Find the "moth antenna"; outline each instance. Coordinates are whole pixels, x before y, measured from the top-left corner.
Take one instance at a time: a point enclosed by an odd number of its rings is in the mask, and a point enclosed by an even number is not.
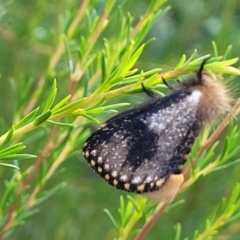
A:
[[[179,79],[175,80],[180,84],[182,83]]]
[[[171,90],[174,90],[174,88],[170,86],[167,82],[163,76],[162,79],[162,80],[165,85]]]
[[[204,67],[206,63],[211,57],[206,57],[208,58],[205,58],[201,64],[199,69],[197,73],[197,77],[199,81],[200,84],[202,84],[202,74]]]
[[[144,92],[149,96],[152,98],[155,98],[156,96],[154,93],[146,88],[142,82],[141,84],[142,88],[143,92]]]

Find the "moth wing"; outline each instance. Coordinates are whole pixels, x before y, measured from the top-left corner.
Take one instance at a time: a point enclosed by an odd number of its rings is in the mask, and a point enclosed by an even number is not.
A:
[[[118,188],[128,191],[139,192],[144,192],[153,191],[161,188],[171,175],[180,173],[179,166],[185,162],[185,156],[190,150],[189,145],[193,142],[200,127],[196,120],[196,104],[198,103],[193,104],[190,97],[191,93],[178,92],[161,99],[159,99],[146,105],[128,111],[122,114],[117,115],[108,121],[87,140],[83,149],[85,157],[93,169],[101,175],[107,181]],[[182,104],[183,100],[187,104]]]

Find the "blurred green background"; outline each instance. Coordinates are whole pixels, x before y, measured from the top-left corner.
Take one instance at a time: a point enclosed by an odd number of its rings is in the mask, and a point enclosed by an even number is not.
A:
[[[30,0],[0,0],[0,104],[0,134],[4,133],[13,124],[14,112],[19,108],[14,88],[20,87],[24,90],[20,80],[28,78],[29,82],[37,80],[46,69],[50,55],[58,42],[59,24],[62,15],[75,11],[81,1],[71,0],[52,1]],[[111,239],[116,233],[111,223],[103,211],[104,207],[108,209],[116,216],[119,203],[119,196],[126,194],[113,188],[107,184],[89,168],[81,153],[81,145],[78,151],[73,153],[61,166],[57,173],[46,185],[46,190],[62,182],[67,182],[66,187],[46,201],[37,206],[38,212],[23,225],[18,227],[9,238],[13,240],[26,239],[32,240],[49,239],[86,239],[90,240],[101,239]],[[228,45],[233,44],[233,57],[239,57],[240,41],[240,5],[238,0],[199,1],[193,0],[169,0],[164,6],[171,6],[170,10],[154,24],[146,39],[154,37],[157,39],[147,47],[138,63],[138,69],[149,70],[156,67],[169,68],[177,63],[184,52],[189,56],[196,47],[200,56],[213,52],[211,43],[212,39],[217,43],[220,56],[224,53]],[[183,237],[192,237],[194,229],[200,229],[205,227],[198,221],[213,210],[214,204],[220,200],[224,194],[229,193],[235,184],[236,179],[240,180],[239,167],[233,167],[225,171],[217,172],[201,179],[187,192],[180,195],[177,200],[186,198],[186,202],[163,216],[146,239],[172,239],[174,235],[173,225],[179,222],[183,225]],[[124,8],[125,13],[130,12],[137,20],[146,9],[149,1],[127,1]],[[28,143],[28,152],[38,155],[45,140],[40,138]],[[231,227],[235,229],[235,234],[230,236],[227,234],[233,230],[228,228],[222,230],[222,239],[240,239],[240,222]],[[0,169],[0,195],[4,190],[4,180],[11,176],[12,170]],[[58,79],[59,99],[65,96],[66,77]],[[113,21],[102,37],[111,37],[117,29]],[[95,1],[95,9],[101,12],[104,7],[105,1]],[[25,168],[35,160],[28,160],[22,163],[21,168]],[[137,101],[141,101],[141,97],[136,96]],[[40,135],[45,130],[38,130]]]

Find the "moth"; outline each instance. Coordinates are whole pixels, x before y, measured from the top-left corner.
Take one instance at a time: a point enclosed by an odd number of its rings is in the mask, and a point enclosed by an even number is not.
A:
[[[182,172],[183,165],[186,161],[192,145],[202,128],[207,124],[212,124],[226,111],[230,109],[231,98],[228,89],[222,82],[216,81],[208,74],[202,70],[207,60],[205,58],[195,76],[177,84],[175,88],[170,88],[170,94],[164,97],[156,97],[151,101],[127,111],[114,116],[101,126],[101,128],[91,135],[84,144],[83,150],[84,156],[93,170],[96,172],[110,184],[119,189],[130,192],[143,193],[149,197],[157,200],[162,199],[167,201],[171,201],[177,193],[184,180]]]

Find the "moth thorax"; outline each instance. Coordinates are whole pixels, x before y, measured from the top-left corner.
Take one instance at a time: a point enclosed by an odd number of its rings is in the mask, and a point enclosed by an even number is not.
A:
[[[193,87],[192,86],[192,90],[197,90],[201,92],[202,94],[200,101],[198,105],[198,110],[199,117],[202,121],[204,123],[211,123],[217,120],[218,120],[219,116],[225,113],[226,112],[230,111],[231,107],[230,102],[231,104],[231,98],[228,90],[225,85],[221,82],[218,82],[212,79],[208,74],[204,73],[202,75],[202,85],[197,85]]]

